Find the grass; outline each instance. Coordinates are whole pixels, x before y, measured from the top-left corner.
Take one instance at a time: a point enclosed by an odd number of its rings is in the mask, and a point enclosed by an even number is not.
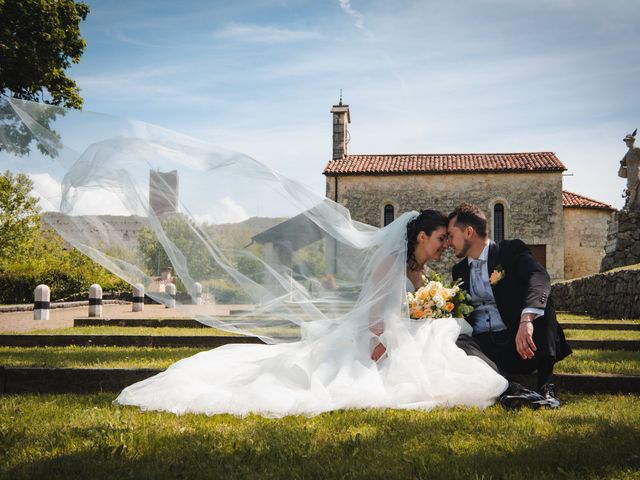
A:
[[[583,315],[572,314],[566,313],[559,313],[557,316],[558,322],[562,324],[571,323],[612,323],[635,324],[640,324],[640,319],[607,319],[599,318]]]
[[[16,367],[87,368],[151,368],[164,369],[176,361],[204,350],[200,348],[163,348],[141,347],[88,347],[70,346],[68,347],[0,347],[0,365]],[[640,375],[640,352],[620,351],[576,350],[572,355],[557,364],[556,371],[560,373],[582,373],[586,374],[605,373],[624,375]]]
[[[560,373],[595,374],[601,373],[621,375],[640,375],[640,352],[630,351],[613,351],[591,350],[574,350],[573,354],[556,364],[555,372]]]
[[[33,335],[129,335],[152,336],[233,336],[240,335],[213,328],[207,328],[135,327],[99,326],[95,327],[91,327],[75,327],[47,330],[39,330],[27,332],[26,334]],[[640,331],[577,330],[573,330],[568,327],[564,329],[567,338],[575,339],[594,340],[640,340]],[[2,332],[0,335],[7,334],[16,334],[16,332]],[[17,334],[25,334],[23,331]]]
[[[26,332],[20,332],[20,334],[41,335],[132,335],[155,336],[230,336],[239,335],[214,328],[198,328],[166,327],[129,327],[107,326],[89,326],[87,327],[74,327],[45,330],[38,330]],[[18,332],[3,332],[5,334],[15,334]]]
[[[56,479],[83,478],[100,479],[238,479],[242,478],[293,479],[511,479],[536,478],[587,479],[640,479],[640,456],[636,447],[640,442],[640,398],[632,396],[565,396],[563,408],[555,410],[507,412],[498,405],[484,410],[459,408],[439,409],[429,412],[372,409],[334,412],[311,418],[301,417],[270,419],[254,416],[247,417],[190,415],[179,416],[158,412],[142,412],[135,408],[114,406],[113,395],[6,395],[0,405],[0,478],[16,480],[39,478]]]
[[[567,338],[575,340],[629,340],[640,341],[640,330],[634,331],[597,330],[572,330],[569,328],[565,328],[564,331]]]
[[[0,347],[0,365],[15,367],[85,368],[155,368],[164,369],[181,359],[195,354],[204,349],[198,348],[164,348],[142,347],[91,347],[69,346],[67,347],[39,347],[35,348],[11,347]]]

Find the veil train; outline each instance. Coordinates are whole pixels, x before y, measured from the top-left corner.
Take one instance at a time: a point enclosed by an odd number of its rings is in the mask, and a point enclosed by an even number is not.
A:
[[[47,213],[43,217],[69,243],[132,285],[143,284],[148,295],[161,303],[168,301],[160,271],[170,266],[176,274],[178,290],[177,305],[188,315],[207,325],[263,339],[269,345],[228,345],[179,361],[163,373],[126,388],[117,399],[118,403],[178,413],[188,412],[245,414],[254,412],[269,416],[296,414],[312,415],[341,408],[384,407],[429,409],[439,405],[490,405],[505,388],[507,382],[476,357],[468,357],[454,345],[460,328],[455,320],[410,321],[406,310],[406,224],[418,214],[408,211],[382,230],[352,220],[347,209],[244,154],[232,152],[165,129],[139,122],[12,99],[0,100],[0,161],[4,169],[19,169],[30,174]],[[388,355],[377,364],[370,359],[371,324],[384,324],[383,339]],[[221,305],[250,304],[250,312],[238,315],[220,315]],[[204,301],[194,306],[194,290],[202,288]]]

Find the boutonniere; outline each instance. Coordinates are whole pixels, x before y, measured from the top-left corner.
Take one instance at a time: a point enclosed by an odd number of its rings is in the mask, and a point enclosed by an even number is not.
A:
[[[493,286],[497,285],[505,276],[507,274],[501,265],[497,265],[495,269],[492,272],[490,276],[490,285]]]

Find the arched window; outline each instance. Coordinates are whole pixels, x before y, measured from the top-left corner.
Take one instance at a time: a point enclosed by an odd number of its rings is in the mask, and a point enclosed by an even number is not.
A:
[[[504,205],[500,203],[496,203],[494,207],[493,216],[493,237],[494,241],[498,242],[504,240],[505,234],[505,227],[504,214]]]
[[[393,205],[389,204],[386,204],[384,208],[384,217],[383,222],[385,227],[386,226],[394,221],[394,209]]]

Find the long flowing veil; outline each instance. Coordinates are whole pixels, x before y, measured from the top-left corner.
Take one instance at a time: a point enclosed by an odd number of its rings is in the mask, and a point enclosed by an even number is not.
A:
[[[0,167],[30,174],[45,211],[44,220],[70,244],[129,283],[144,285],[147,296],[164,303],[174,300],[165,290],[171,268],[177,288],[177,309],[205,324],[234,332],[257,336],[269,343],[318,338],[333,330],[348,328],[353,335],[369,334],[376,324],[388,331],[394,320],[406,316],[404,305],[406,242],[406,223],[417,215],[409,212],[382,230],[353,220],[345,207],[315,193],[301,182],[281,175],[253,158],[159,127],[140,122],[13,99],[2,99],[0,106]],[[220,305],[243,305],[246,312],[233,315],[221,313]]]

